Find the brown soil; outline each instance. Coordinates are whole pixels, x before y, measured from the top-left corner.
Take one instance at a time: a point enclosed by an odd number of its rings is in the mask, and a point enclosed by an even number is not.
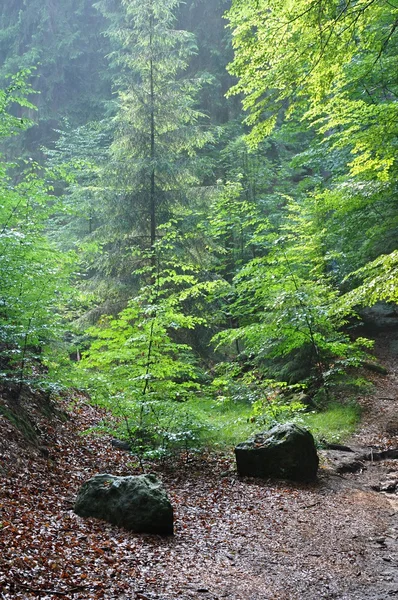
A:
[[[96,472],[131,474],[137,471],[128,454],[113,448],[108,440],[76,435],[98,420],[98,412],[88,405],[85,398],[78,398],[70,420],[41,421],[40,427],[45,445],[40,450],[23,441],[5,419],[0,417],[0,430],[2,434],[0,476],[0,600],[39,598],[49,600],[62,597],[78,600],[151,600],[229,599],[234,600],[387,600],[398,596],[398,493],[375,492],[386,481],[398,480],[397,460],[365,461],[358,473],[338,474],[324,453],[318,483],[304,485],[240,478],[235,473],[231,456],[206,456],[171,465],[159,472],[175,508],[175,535],[171,537],[132,534],[96,520],[79,518],[72,511],[73,500],[81,483]],[[363,425],[349,444],[375,451],[398,447],[398,436],[393,424],[398,413],[397,366],[398,334],[382,332],[377,335],[376,354],[389,371],[388,375],[373,375],[375,391],[361,400],[364,407]]]

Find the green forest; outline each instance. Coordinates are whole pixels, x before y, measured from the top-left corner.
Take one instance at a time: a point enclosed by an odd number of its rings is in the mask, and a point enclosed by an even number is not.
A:
[[[127,442],[140,463],[183,452],[230,447],[257,431],[288,420],[308,426],[319,440],[340,441],[352,432],[361,414],[355,399],[368,388],[367,374],[379,368],[363,320],[367,309],[380,305],[394,313],[398,302],[398,141],[398,6],[390,0],[67,0],[13,0],[0,7],[0,384],[11,388],[17,399],[25,388],[45,390],[55,399],[71,388],[87,395],[88,401],[104,410],[95,431]]]

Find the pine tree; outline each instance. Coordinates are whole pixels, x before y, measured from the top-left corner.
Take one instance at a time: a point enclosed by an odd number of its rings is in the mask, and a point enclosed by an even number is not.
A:
[[[110,149],[108,165],[103,174],[102,203],[98,216],[103,225],[95,232],[95,236],[104,242],[106,255],[101,257],[109,276],[124,280],[128,287],[134,265],[131,255],[131,248],[153,249],[158,236],[158,225],[167,221],[172,214],[178,212],[186,200],[187,192],[196,182],[192,167],[195,151],[211,139],[201,123],[202,115],[195,107],[195,98],[202,82],[184,77],[190,58],[196,50],[195,40],[190,33],[175,29],[175,13],[181,0],[163,0],[159,3],[152,0],[124,0],[121,7],[108,0],[104,0],[96,5],[111,24],[106,33],[115,48],[110,56],[110,62],[115,71],[115,86],[117,97],[113,122],[114,136]],[[152,266],[155,270],[155,254],[152,252]]]

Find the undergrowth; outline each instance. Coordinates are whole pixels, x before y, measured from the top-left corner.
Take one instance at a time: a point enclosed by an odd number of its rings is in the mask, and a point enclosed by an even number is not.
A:
[[[319,444],[324,440],[331,442],[341,442],[353,434],[360,420],[361,414],[360,407],[354,402],[342,404],[333,402],[320,411],[307,411],[301,408],[296,412],[279,412],[276,416],[271,407],[270,412],[261,419],[254,416],[252,406],[231,401],[220,404],[215,402],[206,401],[192,407],[193,413],[202,424],[200,442],[212,448],[221,448],[232,447],[256,432],[267,429],[279,422],[292,421],[310,430]]]
[[[340,442],[344,441],[355,432],[361,417],[361,410],[359,405],[355,402],[351,402],[344,404],[333,402],[323,410],[319,412],[314,411],[300,416],[296,421],[297,422],[310,430],[314,436],[316,440],[325,440],[329,442]]]

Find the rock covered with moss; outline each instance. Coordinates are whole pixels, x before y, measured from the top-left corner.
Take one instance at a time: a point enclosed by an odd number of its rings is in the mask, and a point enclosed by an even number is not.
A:
[[[143,533],[173,534],[173,508],[160,481],[153,474],[134,476],[120,477],[108,474],[98,474],[83,484],[78,493],[74,509],[75,513],[83,517],[95,517],[132,531]]]
[[[274,477],[300,481],[311,481],[316,478],[319,461],[313,437],[309,431],[292,423],[286,423],[278,425],[267,431],[259,433],[252,438],[236,446],[235,451],[238,473],[242,475],[263,478]]]

